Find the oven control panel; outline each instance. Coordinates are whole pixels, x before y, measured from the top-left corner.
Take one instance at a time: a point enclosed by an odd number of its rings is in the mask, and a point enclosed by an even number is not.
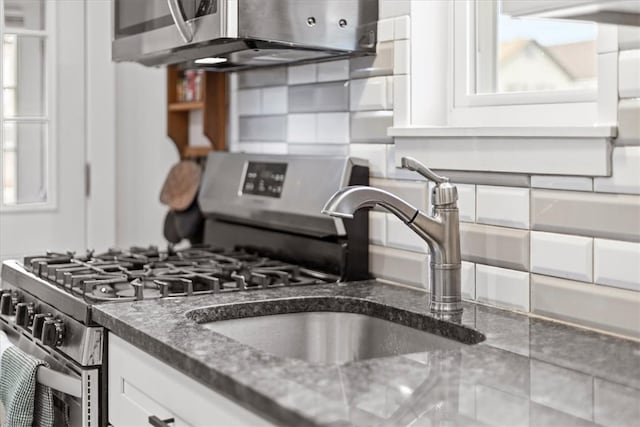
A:
[[[282,193],[283,188],[286,175],[287,167],[287,163],[260,162],[248,161],[241,191],[242,195],[243,194],[280,198]]]

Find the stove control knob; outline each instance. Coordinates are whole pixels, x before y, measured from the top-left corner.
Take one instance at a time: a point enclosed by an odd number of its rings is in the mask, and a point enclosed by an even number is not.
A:
[[[32,328],[32,333],[33,337],[40,339],[42,335],[43,327],[45,321],[54,318],[50,312],[45,314],[41,313],[39,314],[35,314],[33,319]]]
[[[57,319],[50,319],[44,321],[41,338],[42,344],[52,347],[56,347],[61,345],[63,341],[65,329],[64,324],[61,320]]]
[[[19,326],[24,328],[28,328],[31,324],[33,320],[35,312],[34,305],[33,303],[26,303],[22,302],[17,304],[15,310],[15,323]]]
[[[0,299],[0,314],[8,316],[14,315],[14,310],[15,306],[18,302],[17,296],[8,291],[3,293]]]

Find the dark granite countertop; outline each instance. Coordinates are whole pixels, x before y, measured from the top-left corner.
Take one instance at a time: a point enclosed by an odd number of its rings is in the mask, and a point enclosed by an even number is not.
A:
[[[309,286],[99,305],[94,308],[94,318],[118,336],[217,391],[280,424],[293,425],[368,426],[441,425],[552,426],[596,425],[637,426],[640,419],[640,343],[498,309],[467,303],[462,318],[451,323],[429,317],[427,293],[374,281],[355,283]],[[287,312],[294,311],[355,311],[380,317],[473,342],[485,335],[487,340],[455,350],[444,350],[358,361],[340,365],[322,365],[274,356],[215,333],[197,322],[233,317]]]

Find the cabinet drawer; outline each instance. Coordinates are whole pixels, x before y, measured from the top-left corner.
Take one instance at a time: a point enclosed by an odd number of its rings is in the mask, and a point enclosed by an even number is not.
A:
[[[114,335],[109,332],[109,366],[108,381],[109,421],[116,427],[139,427],[147,425],[149,416],[154,415],[161,419],[175,418],[175,422],[170,427],[199,426],[272,426],[274,425],[244,408],[222,395],[193,380],[175,369]]]

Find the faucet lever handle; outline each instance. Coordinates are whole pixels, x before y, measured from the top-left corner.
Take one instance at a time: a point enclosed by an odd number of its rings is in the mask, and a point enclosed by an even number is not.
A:
[[[449,178],[438,175],[435,173],[425,165],[416,159],[412,157],[401,157],[401,164],[402,168],[414,171],[426,178],[436,183],[436,184],[440,184],[449,182]]]

